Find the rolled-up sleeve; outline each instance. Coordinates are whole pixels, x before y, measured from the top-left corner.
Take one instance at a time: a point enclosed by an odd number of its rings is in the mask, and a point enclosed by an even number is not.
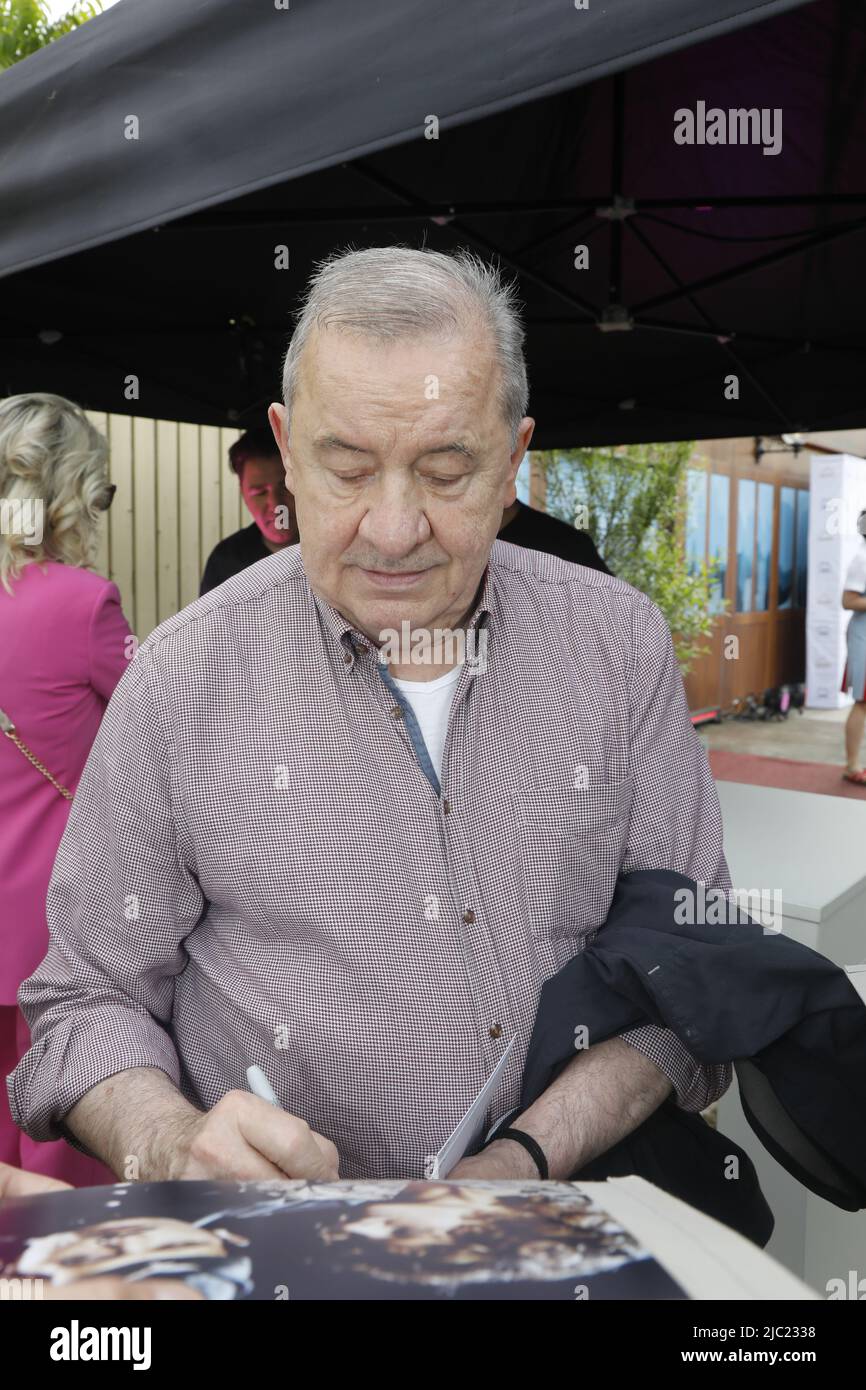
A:
[[[58,851],[46,899],[50,946],[41,966],[19,989],[19,1003],[31,1029],[32,1045],[7,1081],[13,1120],[35,1140],[57,1139],[61,1120],[93,1086],[120,1071],[138,1066],[162,1069],[179,1086],[180,1068],[170,1031],[175,978],[187,962],[183,942],[203,914],[204,899],[192,868],[174,777],[177,763],[158,714],[149,648],[142,646],[111,698],[83,772]]]
[[[648,869],[671,869],[713,888],[728,889],[732,884],[723,851],[722,820],[718,797],[706,753],[692,725],[670,630],[658,607],[643,596],[634,609],[633,662],[629,685],[631,693],[631,769],[633,792],[630,825],[622,874]],[[671,1030],[647,1025],[622,1034],[623,1039],[654,1062],[672,1082],[678,1106],[689,1111],[701,1111],[726,1092],[732,1078],[731,1064],[703,1066],[691,1055]]]

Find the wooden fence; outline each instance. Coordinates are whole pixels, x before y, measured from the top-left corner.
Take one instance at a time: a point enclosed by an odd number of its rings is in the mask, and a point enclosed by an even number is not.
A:
[[[240,436],[238,430],[93,412],[87,412],[91,422],[108,437],[110,452],[110,480],[118,487],[102,533],[98,569],[119,586],[127,621],[141,642],[158,624],[198,597],[200,579],[209,553],[219,540],[251,522],[242,500],[238,482],[228,465],[228,447]]]

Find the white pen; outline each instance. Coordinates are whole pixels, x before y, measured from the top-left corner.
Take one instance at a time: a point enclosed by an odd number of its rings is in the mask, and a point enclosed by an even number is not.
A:
[[[246,1073],[249,1089],[257,1096],[277,1108],[282,1108],[263,1070],[257,1065],[248,1066]]]

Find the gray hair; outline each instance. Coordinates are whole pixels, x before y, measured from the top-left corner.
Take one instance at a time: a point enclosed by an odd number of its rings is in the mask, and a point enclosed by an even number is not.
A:
[[[335,252],[317,265],[309,281],[283,365],[283,398],[289,418],[297,388],[300,359],[314,327],[333,327],[388,340],[474,329],[480,321],[489,331],[500,370],[499,395],[502,412],[510,430],[513,449],[520,423],[526,414],[529,392],[523,349],[524,338],[515,285],[502,279],[499,269],[464,249],[452,254],[400,246],[390,246]]]

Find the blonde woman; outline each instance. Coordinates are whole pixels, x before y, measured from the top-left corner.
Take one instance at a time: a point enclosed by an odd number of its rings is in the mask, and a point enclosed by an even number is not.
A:
[[[17,988],[34,970],[47,951],[46,890],[72,797],[110,696],[131,655],[131,635],[116,586],[92,571],[99,525],[115,491],[108,485],[107,442],[77,405],[56,395],[35,393],[0,400],[0,731],[0,855],[0,1149],[0,1161],[79,1186],[114,1181],[108,1169],[62,1141],[35,1144],[13,1125],[4,1080],[30,1045],[27,1025],[16,1005]]]

